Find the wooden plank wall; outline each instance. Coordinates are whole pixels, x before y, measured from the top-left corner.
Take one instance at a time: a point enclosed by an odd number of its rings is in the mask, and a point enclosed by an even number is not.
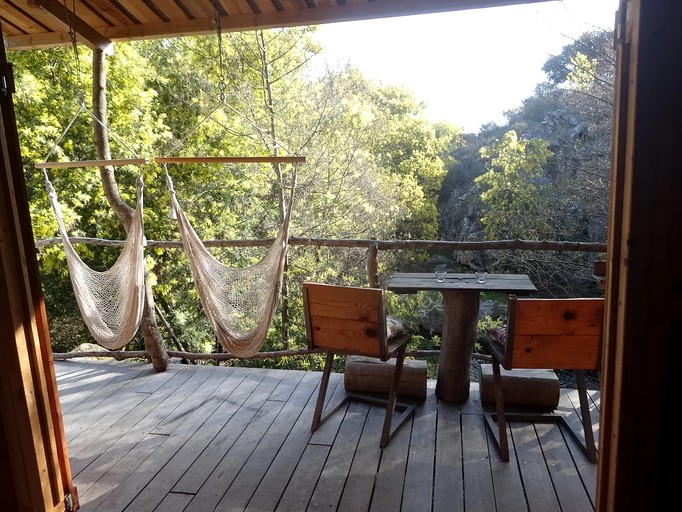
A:
[[[1,450],[0,477],[4,506],[11,510],[49,511],[65,510],[65,493],[77,500],[76,491],[72,484],[68,457],[61,419],[49,337],[36,259],[12,98],[13,86],[12,70],[6,59],[4,44],[0,41],[0,73],[7,87],[0,96],[0,287],[0,317],[3,323],[0,332],[0,412],[2,419],[0,434]]]

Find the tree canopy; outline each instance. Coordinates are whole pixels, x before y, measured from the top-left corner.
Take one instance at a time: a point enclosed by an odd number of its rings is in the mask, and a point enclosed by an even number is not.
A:
[[[290,235],[317,238],[436,239],[471,240],[516,238],[605,242],[608,205],[614,64],[609,32],[588,32],[547,60],[543,69],[548,77],[520,107],[506,113],[508,123],[484,126],[478,134],[464,134],[458,126],[427,121],[424,104],[408,90],[371,81],[351,66],[333,70],[318,66],[314,27],[131,42],[117,45],[114,54],[106,58],[109,138],[113,158],[146,157],[150,164],[117,168],[114,175],[124,201],[134,203],[136,177],[141,174],[145,181],[145,232],[148,240],[179,240],[177,224],[167,217],[170,206],[165,174],[169,172],[181,203],[202,239],[237,240],[275,236],[294,171],[298,177]],[[57,48],[12,54],[17,84],[16,109],[36,240],[55,237],[57,228],[44,188],[43,176],[32,164],[44,160],[93,160],[92,57],[89,50]],[[431,269],[438,258],[453,269],[527,272],[545,295],[575,295],[589,293],[593,255],[574,253],[522,253],[511,251],[442,255],[411,250],[381,254],[379,272]],[[358,285],[366,283],[365,250],[301,247],[290,251],[281,306],[264,349],[277,349],[304,344],[298,285],[302,279]],[[174,332],[165,342],[189,350],[215,350],[215,338],[202,312],[184,252],[158,246],[145,252],[155,303]],[[125,238],[125,228],[112,212],[97,172],[91,169],[50,170],[71,235],[118,240]],[[68,350],[89,338],[79,316],[60,246],[41,246],[39,260],[55,349]],[[222,156],[303,155],[307,162],[302,166],[237,164],[154,165],[153,156]],[[264,247],[229,247],[211,250],[224,263],[242,268],[259,260]],[[108,268],[119,254],[117,248],[80,244],[76,248],[87,263],[98,270]],[[415,319],[426,306],[420,296],[403,305],[404,316]]]
[[[453,126],[434,126],[423,116],[424,106],[408,91],[371,82],[351,67],[340,70],[322,70],[312,65],[318,49],[312,37],[315,29],[281,29],[216,36],[134,42],[117,45],[114,54],[106,58],[109,131],[113,158],[191,155],[215,156],[304,155],[307,163],[299,167],[291,230],[293,236],[336,238],[434,238],[439,230],[436,205],[451,150],[462,145],[461,131]],[[31,165],[49,155],[51,160],[85,160],[94,158],[90,97],[92,69],[87,50],[46,49],[16,54],[17,112],[36,240],[56,236],[56,223],[50,211],[41,174]],[[178,197],[202,239],[245,239],[272,237],[281,219],[281,208],[294,167],[262,165],[194,165],[168,165]],[[203,351],[215,341],[200,309],[183,251],[157,248],[145,251],[156,302],[185,347]],[[93,169],[50,170],[71,235],[121,240],[126,234],[105,200],[99,176]],[[178,240],[177,226],[167,217],[169,206],[164,167],[152,164],[116,169],[116,179],[124,199],[133,204],[136,176],[141,172],[145,181],[145,233],[149,240]],[[291,280],[303,276],[357,284],[364,282],[366,273],[358,251],[300,249],[290,252],[288,276]],[[78,314],[69,286],[61,247],[49,246],[40,250],[39,258],[49,313],[65,320],[51,325],[77,324],[70,319]],[[213,251],[226,264],[241,267],[257,261],[264,248],[220,248]],[[77,250],[90,266],[105,269],[115,260],[119,250],[78,244]],[[87,338],[87,332],[52,333],[57,347],[64,350]],[[275,330],[269,342],[274,348],[286,342]]]
[[[447,189],[440,202],[443,237],[464,240],[521,238],[606,243],[607,231],[615,62],[611,31],[588,32],[564,47],[560,54],[549,58],[543,66],[548,81],[538,84],[533,95],[525,100],[520,107],[506,112],[507,123],[500,126],[492,124],[483,127],[479,133],[466,135],[467,145],[453,153],[457,162],[444,181]],[[596,292],[591,275],[594,255],[577,253],[541,253],[497,252],[493,253],[455,255],[455,263],[465,269],[487,266],[498,271],[517,271],[529,274],[544,295],[579,296]]]

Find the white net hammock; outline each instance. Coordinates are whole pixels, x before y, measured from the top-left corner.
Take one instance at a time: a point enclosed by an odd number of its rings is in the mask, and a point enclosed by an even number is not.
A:
[[[252,266],[241,268],[231,267],[222,263],[209,252],[188,220],[177,199],[170,176],[166,174],[173,212],[177,219],[184,250],[189,260],[192,276],[205,313],[222,347],[231,354],[241,357],[249,357],[258,352],[264,342],[275,312],[281,289],[287,250],[292,201],[294,190],[293,186],[289,204],[276,237],[261,260]]]
[[[145,241],[143,230],[143,183],[140,177],[137,181],[137,202],[125,244],[117,260],[110,269],[103,271],[93,270],[82,261],[69,240],[54,187],[46,176],[46,186],[57,222],[66,257],[70,277],[76,299],[84,321],[94,339],[105,348],[112,350],[120,349],[129,343],[139,328],[143,312],[145,288],[144,283],[145,265],[143,248]]]

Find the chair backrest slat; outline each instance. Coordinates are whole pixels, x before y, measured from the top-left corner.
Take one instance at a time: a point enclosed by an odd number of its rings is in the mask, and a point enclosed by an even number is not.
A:
[[[509,312],[513,312],[513,320],[509,322],[508,338],[504,361],[505,368],[541,368],[595,370],[599,368],[601,356],[604,302],[603,298],[536,299],[532,298],[517,298],[511,295]]]
[[[314,283],[303,283],[304,307],[309,350],[327,350],[339,353],[345,353],[383,358],[386,354],[386,323],[384,293],[382,289],[339,286]]]

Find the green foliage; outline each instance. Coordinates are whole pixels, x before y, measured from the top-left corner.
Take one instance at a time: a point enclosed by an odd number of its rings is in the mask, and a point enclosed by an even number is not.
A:
[[[50,337],[52,350],[57,353],[61,353],[73,351],[80,345],[84,343],[92,343],[92,339],[76,308],[76,314],[55,315],[51,315],[49,323]],[[72,306],[76,307],[74,303]]]
[[[591,59],[581,52],[577,52],[571,59],[571,64],[573,68],[567,75],[567,81],[573,85],[577,89],[583,91],[588,91],[596,77],[598,61],[596,58]]]
[[[548,59],[543,69],[547,75],[547,81],[537,85],[534,94],[525,100],[519,108],[505,112],[508,122],[501,126],[489,123],[476,134],[466,134],[466,146],[455,151],[456,164],[449,170],[439,208],[441,212],[443,237],[456,240],[480,240],[486,238],[521,238],[605,243],[607,232],[615,61],[611,30],[587,33],[563,48],[561,53]],[[529,274],[543,296],[588,296],[597,292],[591,277],[593,254],[575,252],[469,251],[456,254],[454,268],[465,270],[486,266],[500,272],[516,272]],[[491,167],[506,133],[512,131],[517,134],[517,142],[544,140],[549,154],[544,163],[538,162],[539,172],[528,174],[526,164],[508,184],[502,184],[503,172]],[[499,209],[492,209],[481,198],[481,192],[490,192],[489,199],[497,200]],[[487,217],[495,226],[493,232],[479,220]],[[473,181],[479,176],[485,176],[481,181],[493,180],[489,185]],[[523,161],[526,157],[525,150],[517,155]],[[508,211],[505,200],[511,205]]]
[[[489,333],[494,327],[504,325],[505,322],[504,319],[498,317],[494,317],[490,315],[486,315],[478,321],[477,328],[478,333],[477,336],[477,340],[484,340],[492,338]],[[477,341],[473,350],[478,353],[483,353],[483,346],[480,341]]]
[[[446,124],[432,125],[421,116],[424,108],[409,92],[372,83],[351,68],[321,74],[309,66],[319,49],[312,39],[315,29],[284,29],[212,36],[143,41],[117,45],[114,54],[106,58],[108,113],[112,157],[194,155],[305,155],[308,163],[302,167],[258,165],[168,165],[178,198],[201,239],[272,238],[280,223],[281,205],[294,171],[298,172],[298,187],[293,210],[291,235],[330,238],[434,238],[439,228],[435,205],[453,149],[462,145],[460,130]],[[18,84],[17,107],[35,239],[53,238],[57,232],[41,175],[31,164],[41,160],[79,160],[95,158],[90,115],[78,107],[82,100],[87,107],[91,88],[91,60],[88,50],[79,47],[78,54],[62,49],[13,54]],[[288,324],[282,321],[281,302],[263,351],[306,346],[299,283],[304,280],[366,285],[366,255],[364,249],[290,248],[285,283]],[[156,304],[171,326],[180,349],[201,351],[217,349],[216,339],[203,313],[184,253],[176,249],[146,248],[147,266]],[[97,171],[92,169],[50,170],[70,235],[122,239],[126,234],[106,201]],[[88,338],[86,329],[74,329],[78,315],[61,247],[48,245],[40,250],[39,259],[53,338],[61,351]],[[145,233],[149,240],[178,240],[177,225],[168,219],[169,199],[165,186],[165,168],[152,164],[116,169],[117,184],[128,205],[135,202],[135,177],[142,172],[145,182]],[[210,249],[223,263],[243,268],[261,259],[264,247]],[[81,245],[76,248],[87,265],[102,270],[114,263],[120,249]],[[252,362],[252,364],[320,367],[319,357]],[[380,262],[380,273],[389,273],[400,260],[391,254]],[[425,258],[424,254],[401,254],[402,261],[417,265]],[[176,341],[162,330],[167,345],[175,348]]]
[[[542,68],[551,84],[556,86],[565,84],[571,80],[571,75],[576,76],[576,73],[585,75],[590,73],[593,79],[613,85],[613,80],[615,69],[615,56],[613,48],[613,31],[599,31],[589,31],[580,36],[577,40],[563,48],[560,54],[550,57],[545,63]],[[584,63],[589,63],[588,67],[580,69]],[[576,55],[582,55],[581,58],[576,59]]]
[[[149,41],[120,44],[107,60],[108,125],[113,156],[240,155],[306,155],[307,163],[299,167],[260,165],[168,165],[179,199],[201,239],[272,238],[281,220],[282,204],[294,171],[299,175],[290,235],[319,238],[436,239],[453,231],[441,215],[454,194],[472,202],[451,226],[484,224],[487,238],[604,240],[610,145],[604,142],[610,120],[609,87],[613,77],[608,61],[608,37],[595,33],[581,39],[547,62],[548,80],[518,109],[508,113],[508,126],[486,125],[478,135],[466,135],[453,125],[428,123],[423,106],[409,91],[372,82],[351,67],[331,72],[311,66],[319,49],[312,28],[274,30]],[[91,91],[90,51],[79,47],[77,59],[72,50],[56,49],[12,54],[17,83],[16,105],[35,239],[52,238],[57,233],[41,174],[31,164],[39,160],[94,159],[91,117],[78,107]],[[305,347],[300,284],[305,280],[366,286],[366,249],[290,246],[283,296],[263,350]],[[215,337],[203,313],[184,252],[176,249],[147,247],[146,258],[155,300],[183,349],[198,351],[218,350]],[[100,176],[94,169],[56,170],[50,171],[70,234],[121,240],[126,234],[104,198]],[[63,351],[89,338],[78,315],[61,247],[47,246],[40,249],[39,260],[54,345]],[[126,202],[134,203],[136,176],[142,172],[145,182],[145,233],[149,240],[178,240],[177,224],[168,219],[169,203],[163,166],[150,165],[117,169],[116,180]],[[582,255],[496,253],[495,270],[528,272],[539,286],[558,294],[575,287],[575,277],[591,266]],[[438,348],[440,334],[423,329],[420,315],[434,303],[427,294],[389,296],[389,311],[416,327],[412,348]],[[451,256],[417,251],[382,251],[378,263],[379,275],[428,269],[432,255],[460,265]],[[260,260],[264,247],[210,249],[224,263],[242,268]],[[120,252],[115,248],[79,245],[77,249],[86,263],[97,269],[109,268]],[[228,363],[289,368],[321,368],[322,358],[316,356]],[[162,330],[167,346],[176,342]]]
[[[484,215],[481,219],[485,227],[487,236],[491,239],[542,239],[548,230],[547,219],[540,215],[544,207],[541,185],[536,182],[541,175],[543,166],[551,155],[546,141],[539,139],[519,140],[515,131],[508,131],[501,140],[495,142],[488,147],[481,148],[481,157],[487,160],[487,171],[474,180],[482,191],[481,198],[485,206]]]

